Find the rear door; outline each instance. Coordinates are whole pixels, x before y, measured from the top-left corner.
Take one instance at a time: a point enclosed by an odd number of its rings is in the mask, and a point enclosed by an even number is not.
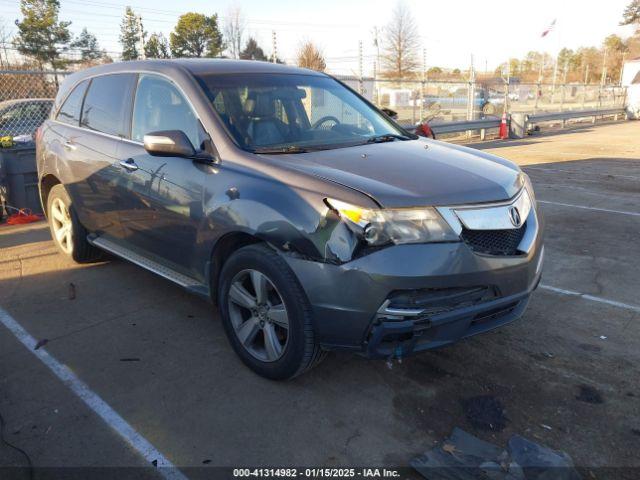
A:
[[[91,80],[83,101],[79,128],[70,128],[65,146],[70,169],[74,176],[74,182],[67,187],[83,223],[90,231],[117,239],[122,239],[122,230],[119,223],[119,211],[121,207],[114,193],[120,174],[117,153],[122,140],[129,128],[128,109],[130,105],[136,76],[132,74],[111,74],[95,77]]]
[[[203,270],[195,263],[196,251],[200,226],[203,220],[203,186],[206,178],[214,176],[212,169],[184,158],[150,156],[143,147],[144,134],[165,130],[182,130],[190,140],[197,152],[205,148],[207,136],[195,112],[185,94],[170,80],[162,76],[151,74],[140,74],[138,81],[132,116],[131,139],[123,142],[119,155],[120,161],[130,165],[121,169],[122,182],[119,194],[125,205],[120,214],[127,246],[153,260],[183,273],[197,277],[201,276]]]

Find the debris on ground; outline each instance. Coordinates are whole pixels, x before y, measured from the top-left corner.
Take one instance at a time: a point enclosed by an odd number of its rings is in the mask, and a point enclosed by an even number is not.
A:
[[[512,436],[506,449],[484,441],[456,427],[448,439],[411,461],[411,466],[427,480],[473,480],[477,479],[506,480],[579,480],[582,478],[575,469],[571,457],[564,452],[556,451],[517,435]]]
[[[467,419],[472,426],[481,430],[500,431],[505,428],[507,421],[504,412],[504,408],[500,400],[491,395],[481,395],[462,400],[462,406]]]
[[[602,396],[598,390],[591,386],[587,385],[579,385],[579,394],[575,398],[579,401],[595,404],[602,404],[604,401]]]
[[[37,350],[42,347],[48,343],[48,339],[45,338],[40,340],[35,344],[34,350]]]

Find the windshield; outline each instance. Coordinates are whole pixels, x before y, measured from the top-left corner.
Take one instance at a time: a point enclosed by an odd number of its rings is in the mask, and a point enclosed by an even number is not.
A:
[[[229,75],[212,74],[196,76],[231,135],[242,148],[253,152],[294,153],[318,149],[336,148],[376,141],[392,141],[396,139],[408,139],[407,135],[351,91],[332,78],[310,75],[280,74],[251,74]]]

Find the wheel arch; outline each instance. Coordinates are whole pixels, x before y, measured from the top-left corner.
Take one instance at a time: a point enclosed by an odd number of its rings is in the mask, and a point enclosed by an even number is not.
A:
[[[237,231],[224,234],[214,245],[210,256],[209,275],[210,295],[214,305],[218,305],[217,297],[217,293],[220,273],[225,262],[236,251],[248,245],[259,243],[266,243],[264,240],[252,234],[242,231]]]
[[[47,208],[48,197],[51,191],[54,186],[62,183],[55,175],[51,174],[45,174],[40,180],[39,185],[39,189],[42,208],[45,217],[48,215]]]

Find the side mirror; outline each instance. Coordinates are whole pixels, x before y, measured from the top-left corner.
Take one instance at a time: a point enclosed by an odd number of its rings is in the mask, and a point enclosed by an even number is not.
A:
[[[144,135],[144,148],[150,155],[159,156],[167,156],[184,157],[189,158],[195,156],[196,152],[189,139],[183,131],[179,130],[167,130],[154,132]]]
[[[398,115],[399,114],[395,111],[388,108],[381,108],[382,113],[383,112],[391,118],[395,120],[397,119]]]

